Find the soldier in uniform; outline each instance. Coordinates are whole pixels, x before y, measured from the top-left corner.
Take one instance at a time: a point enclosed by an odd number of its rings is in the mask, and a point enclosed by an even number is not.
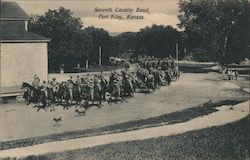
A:
[[[94,99],[94,82],[93,78],[89,78],[88,83],[88,85],[90,89],[90,95],[92,102]]]
[[[52,89],[54,93],[57,92],[58,88],[58,84],[59,84],[56,80],[56,78],[52,78],[52,83],[51,81]]]
[[[172,80],[171,76],[168,70],[165,71],[165,76],[164,78],[167,82],[169,86]]]
[[[106,99],[106,93],[108,82],[107,81],[101,73],[100,78],[101,92],[101,97],[104,102]]]
[[[75,83],[76,85],[80,85],[81,84],[81,80],[79,75],[77,75]]]
[[[52,81],[48,81],[47,86],[47,96],[49,101],[53,101],[54,103],[55,99],[55,95],[53,94],[53,90]]]
[[[45,96],[48,97],[47,86],[46,80],[45,82],[44,80],[41,87],[41,91],[44,92]]]
[[[69,76],[69,80],[67,81],[71,81],[69,82],[73,83],[73,78],[70,74]]]
[[[70,78],[67,82],[67,87],[69,91],[71,102],[73,98],[73,84],[74,86],[72,79]]]
[[[125,63],[125,70],[128,71],[130,66],[129,67],[129,62],[127,60]]]
[[[36,73],[33,78],[32,85],[34,88],[38,89],[39,83],[40,83],[40,79],[37,75]]]

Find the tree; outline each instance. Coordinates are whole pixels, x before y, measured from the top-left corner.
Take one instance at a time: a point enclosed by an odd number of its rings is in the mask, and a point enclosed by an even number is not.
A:
[[[117,42],[117,45],[116,52],[120,54],[121,56],[121,54],[125,54],[131,51],[134,51],[136,48],[137,41],[136,40],[137,36],[136,38],[136,32],[126,32],[122,33],[112,38]]]
[[[113,53],[113,49],[112,40],[107,31],[103,30],[105,29],[96,28],[92,26],[84,29],[84,31],[83,31],[87,38],[87,56],[90,63],[94,65],[98,64],[98,60],[99,56],[98,51],[100,46],[101,46],[102,52],[102,59],[104,63],[109,61],[108,60],[109,56],[111,56]]]
[[[66,70],[71,70],[76,63],[78,63],[81,58],[85,56],[86,44],[82,43],[86,41],[86,37],[82,29],[83,25],[80,18],[75,18],[70,10],[61,7],[57,10],[48,10],[45,15],[37,16],[33,16],[33,17],[29,24],[29,27],[31,31],[52,39],[48,46],[49,58],[49,71],[58,71],[61,64],[64,64]]]
[[[184,31],[187,35],[187,45],[189,50],[193,50],[197,48],[205,49],[207,53],[210,60],[216,60],[223,63],[237,62],[248,56],[247,37],[249,33],[249,21],[247,21],[249,18],[249,4],[247,0],[180,0],[179,5],[179,16],[180,22],[179,27],[185,29]]]
[[[175,54],[175,49],[176,43],[180,43],[181,41],[181,33],[177,31],[177,30],[170,26],[157,25],[153,25],[150,27],[146,27],[138,32],[136,36],[137,38],[136,50],[139,51],[140,54],[144,54],[159,57],[165,57],[170,55],[174,56]]]

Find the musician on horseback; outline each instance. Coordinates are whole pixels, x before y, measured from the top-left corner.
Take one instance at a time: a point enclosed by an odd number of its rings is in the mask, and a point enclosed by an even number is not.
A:
[[[81,79],[79,75],[77,75],[76,78],[75,83],[76,85],[80,85],[82,83]]]
[[[94,98],[93,96],[94,100],[93,98],[94,101],[97,100],[99,101],[99,104],[101,104],[101,82],[100,84],[101,81],[99,77],[97,76],[99,75],[95,75],[94,78]]]
[[[88,84],[87,84],[90,90],[90,98],[93,102],[94,98],[94,86],[95,86],[93,78],[91,78],[88,80]]]
[[[171,75],[168,70],[165,70],[165,74],[164,79],[166,80],[167,84],[167,85],[171,85],[170,84],[172,80]]]
[[[32,84],[32,86],[37,89],[38,89],[39,83],[40,83],[40,79],[37,75],[36,73],[33,77]]]
[[[131,77],[130,79],[129,76],[127,72],[123,71],[122,72],[122,86],[121,84],[123,92],[123,96],[133,96],[133,89]]]
[[[73,97],[73,86],[74,84],[72,78],[70,78],[67,82],[67,87],[69,91],[71,101],[72,103]]]
[[[40,83],[40,79],[37,75],[36,73],[33,77],[32,84],[32,86],[36,89],[38,89],[39,83]],[[34,95],[34,91],[32,90],[27,90],[27,94],[31,96],[32,98]]]
[[[112,71],[111,72],[111,73],[109,77],[108,91],[108,92],[112,92],[113,90],[114,82],[117,78],[116,72]]]
[[[47,93],[46,98],[47,96],[48,102],[51,102],[55,100],[55,95],[53,94],[53,90],[52,81],[48,81],[48,83],[46,83]]]
[[[129,77],[131,80],[133,88],[133,90],[135,93],[138,86],[137,85],[138,81],[138,77],[136,76],[135,72],[131,72],[131,74],[129,74]]]
[[[155,81],[154,83],[155,79],[155,78],[153,74],[152,73],[152,69],[151,67],[148,74],[147,72],[146,79],[146,84],[147,92],[150,93],[150,89],[152,89],[154,92],[155,86],[154,85]]]
[[[161,69],[159,66],[158,69],[154,69],[152,72],[152,73],[154,77],[154,85],[157,89],[159,85],[160,85],[162,81],[161,78],[162,80]]]
[[[45,96],[48,97],[47,86],[47,85],[46,81],[44,81],[42,82],[41,91],[44,92]]]
[[[57,88],[59,84],[56,80],[56,78],[52,78],[52,82],[51,83],[54,94],[56,92],[58,88]]]
[[[104,102],[106,99],[106,94],[108,82],[107,81],[101,73],[100,78],[101,92],[101,97]]]

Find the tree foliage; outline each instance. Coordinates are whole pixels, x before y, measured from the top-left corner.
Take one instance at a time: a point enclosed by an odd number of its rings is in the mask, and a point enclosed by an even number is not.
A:
[[[153,56],[160,57],[165,57],[172,54],[172,56],[175,52],[175,48],[177,42],[178,44],[180,40],[180,35],[178,31],[172,27],[170,26],[165,26],[161,25],[157,26],[158,25],[152,25],[152,27],[147,27],[141,30],[137,35],[138,41],[139,41],[138,46],[142,53]]]
[[[153,55],[159,57],[167,56],[175,52],[175,44],[180,42],[180,34],[177,30],[170,26],[160,26],[154,25],[140,30],[140,32],[126,32],[114,37],[109,36],[109,33],[103,29],[93,27],[93,26],[84,28],[80,19],[74,17],[73,13],[68,9],[61,7],[57,10],[49,10],[44,15],[38,16],[33,16],[29,26],[30,30],[34,32],[50,38],[52,39],[48,46],[49,58],[49,70],[53,72],[58,70],[63,63],[66,71],[73,71],[77,64],[85,65],[85,61],[88,60],[90,65],[94,65],[98,64],[99,52],[99,48],[101,45],[102,57],[102,62],[107,64],[109,56],[120,56],[130,52],[141,54]]]
[[[103,62],[107,62],[108,61],[108,57],[112,55],[113,54],[113,50],[112,41],[111,37],[110,37],[108,32],[103,29],[93,27],[93,26],[89,27],[88,27],[83,30],[84,33],[87,38],[86,42],[87,48],[87,57],[92,64],[98,64],[99,52],[99,47],[101,47],[102,58]]]
[[[153,26],[142,28],[139,32],[135,33],[131,32],[126,32],[119,35],[115,37],[116,40],[119,45],[117,49],[119,53],[126,53],[130,50],[134,51],[136,55],[140,54],[158,57],[165,57],[171,55],[175,55],[175,49],[176,43],[180,43],[181,41],[181,33],[172,27],[171,26],[155,25],[151,25]]]
[[[48,44],[49,60],[49,70],[57,70],[61,64],[65,64],[66,68],[73,65],[76,61],[78,57],[81,57],[81,54],[84,50],[84,45],[80,43],[85,40],[82,34],[81,29],[83,26],[80,18],[73,17],[73,13],[68,9],[61,7],[57,10],[48,10],[45,15],[37,16],[33,16],[33,17],[29,25],[29,29],[34,32],[50,38],[51,38],[51,42]]]
[[[75,18],[72,12],[68,9],[61,7],[57,10],[48,10],[44,15],[38,16],[33,16],[31,21],[29,25],[30,30],[34,32],[50,38],[52,39],[48,46],[49,58],[49,70],[54,72],[55,71],[57,72],[60,66],[64,63],[65,71],[73,71],[74,67],[78,64],[85,65],[86,59],[89,59],[92,64],[96,64],[98,60],[98,54],[99,46],[102,46],[102,52],[107,55],[111,53],[109,51],[111,46],[110,41],[111,41],[107,31],[102,29],[98,29],[93,27],[89,27],[84,29],[80,18]],[[106,55],[103,61],[107,60]]]
[[[187,48],[191,51],[198,48],[207,50],[208,55],[209,59],[218,61],[223,62],[237,62],[244,58],[248,57],[249,51],[248,45],[249,27],[249,4],[247,0],[180,0],[179,5],[180,11],[179,18],[181,22],[178,27],[185,29],[184,33],[188,36],[186,43]]]

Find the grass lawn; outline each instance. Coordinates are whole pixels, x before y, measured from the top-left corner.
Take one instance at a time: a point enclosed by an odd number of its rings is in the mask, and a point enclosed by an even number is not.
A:
[[[111,144],[93,147],[94,148],[81,149],[59,153],[52,153],[35,157],[33,156],[26,157],[25,160],[45,160],[49,159],[54,160],[68,159],[81,160],[85,159],[88,160],[131,160],[129,159],[138,160],[177,160],[188,160],[234,160],[249,159],[249,120],[250,116],[249,116],[236,122],[222,126],[213,127],[201,130],[188,132],[183,134],[140,141],[126,142],[114,144]]]

